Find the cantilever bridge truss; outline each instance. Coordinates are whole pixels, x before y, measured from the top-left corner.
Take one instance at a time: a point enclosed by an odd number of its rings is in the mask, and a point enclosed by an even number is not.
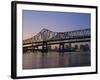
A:
[[[86,42],[90,42],[91,33],[90,35],[91,31],[90,33],[90,28],[86,29],[78,30],[66,32],[54,32],[47,29],[43,29],[36,35],[28,39],[24,40],[23,41],[23,48],[26,49],[32,49],[33,51],[37,49],[41,46],[41,51],[48,51],[48,46],[57,45],[59,46],[59,51],[64,51],[65,49],[65,45],[66,43],[69,44],[70,49],[71,47],[72,42],[73,43]]]

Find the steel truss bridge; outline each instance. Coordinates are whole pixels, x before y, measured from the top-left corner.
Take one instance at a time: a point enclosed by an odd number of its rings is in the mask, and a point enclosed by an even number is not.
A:
[[[48,46],[57,45],[59,46],[58,51],[65,51],[66,47],[65,49],[65,44],[66,44],[70,45],[68,46],[69,50],[71,48],[71,44],[74,43],[86,42],[90,42],[90,36],[91,38],[90,32],[91,34],[90,29],[90,28],[86,29],[78,30],[66,32],[54,32],[47,29],[43,29],[36,35],[28,39],[24,40],[23,41],[23,50],[25,50],[32,49],[33,51],[38,50],[42,51],[43,52],[48,52],[49,49]],[[41,47],[41,49],[38,48]]]

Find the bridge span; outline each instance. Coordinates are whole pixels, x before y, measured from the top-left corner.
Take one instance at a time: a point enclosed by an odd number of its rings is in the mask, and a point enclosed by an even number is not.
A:
[[[90,39],[91,37],[90,32],[90,28],[86,29],[78,30],[66,32],[54,32],[47,29],[43,29],[36,35],[28,39],[24,40],[23,41],[23,51],[29,50],[36,51],[48,52],[49,51],[58,51],[62,52],[69,51],[89,51],[90,49],[90,44],[91,40]]]

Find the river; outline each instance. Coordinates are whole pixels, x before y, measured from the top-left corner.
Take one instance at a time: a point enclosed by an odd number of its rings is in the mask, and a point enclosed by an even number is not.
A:
[[[46,68],[50,68],[65,67],[75,67],[86,66],[90,66],[91,65],[90,52],[63,52],[65,53],[61,52],[62,53],[51,51],[53,52],[44,53],[37,51],[35,52],[27,52],[23,54],[23,69],[33,69]]]

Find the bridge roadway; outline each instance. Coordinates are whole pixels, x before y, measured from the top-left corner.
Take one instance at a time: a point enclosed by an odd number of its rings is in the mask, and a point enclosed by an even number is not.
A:
[[[48,45],[52,45],[59,44],[59,51],[63,50],[61,51],[63,51],[65,47],[64,48],[65,43],[68,43],[70,48],[72,43],[86,42],[90,42],[90,36],[83,36],[81,37],[76,37],[64,39],[53,40],[43,41],[35,42],[27,43],[23,43],[23,49],[33,48],[32,49],[34,52],[35,48],[40,47],[38,46],[42,46],[42,51],[48,51]]]

